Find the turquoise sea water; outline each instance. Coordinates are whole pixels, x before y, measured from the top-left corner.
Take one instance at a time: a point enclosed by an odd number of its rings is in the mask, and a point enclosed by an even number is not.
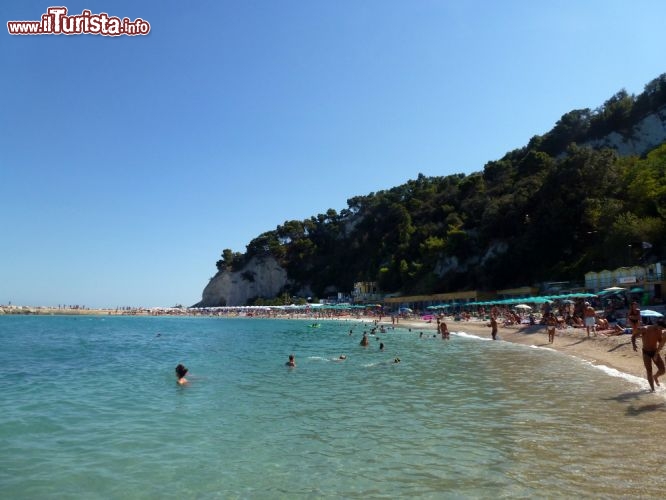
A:
[[[0,498],[467,498],[662,497],[666,482],[663,472],[666,410],[664,393],[648,394],[642,381],[612,376],[582,362],[548,350],[455,335],[448,341],[399,329],[378,336],[387,348],[380,353],[375,337],[368,349],[358,345],[364,326],[357,322],[330,321],[315,330],[303,321],[253,319],[0,316],[0,361],[5,373],[0,405]],[[180,361],[190,368],[188,387],[176,386],[174,368]],[[297,368],[284,366],[290,352],[296,354]],[[332,361],[344,352],[346,361]]]

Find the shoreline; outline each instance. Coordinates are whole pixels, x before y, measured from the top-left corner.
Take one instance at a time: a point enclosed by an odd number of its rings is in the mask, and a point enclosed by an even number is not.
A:
[[[557,329],[553,345],[548,342],[545,325],[519,325],[505,326],[499,325],[498,340],[533,347],[550,349],[582,360],[597,366],[604,366],[641,379],[647,383],[645,371],[640,352],[633,352],[630,335],[607,335],[602,331],[588,338],[585,329],[579,328]],[[174,313],[175,311],[157,313],[153,311],[144,310],[80,309],[36,307],[14,307],[12,311],[0,311],[0,315],[48,315],[55,316],[74,315],[166,317],[170,316],[223,318],[227,317],[253,319],[289,319],[313,321],[357,321],[372,324],[378,319],[372,316],[360,316],[344,315],[329,317],[317,317],[310,314],[292,314],[261,316],[223,315],[219,316],[200,314],[190,315]],[[463,321],[456,321],[446,316],[445,321],[451,333],[460,331],[486,339],[491,340],[490,328],[485,321],[474,319]],[[437,328],[437,322],[428,322],[418,318],[401,319],[393,326],[389,317],[385,317],[377,324],[381,326],[435,332]]]
[[[545,325],[526,325],[504,326],[499,325],[498,334],[498,340],[531,347],[546,348],[586,361],[596,366],[604,366],[639,378],[647,384],[646,374],[641,355],[639,342],[639,351],[634,353],[631,342],[631,335],[626,334],[618,335],[607,335],[603,332],[598,332],[596,338],[593,333],[589,339],[584,328],[557,329],[553,345],[549,343]],[[446,319],[447,326],[452,333],[460,331],[486,339],[491,339],[490,327],[486,326],[486,322],[477,320],[463,321],[453,321]],[[418,320],[401,320],[396,327],[436,331],[436,323],[429,324]],[[387,326],[391,326],[390,321],[381,323]]]

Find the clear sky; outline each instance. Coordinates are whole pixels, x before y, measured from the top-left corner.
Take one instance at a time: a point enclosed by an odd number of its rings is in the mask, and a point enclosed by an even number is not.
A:
[[[481,171],[486,163],[550,130],[562,114],[574,109],[599,107],[620,88],[638,94],[648,82],[666,71],[666,3],[661,0],[457,1],[450,0],[98,1],[13,1],[0,4],[4,34],[0,37],[0,304],[49,305],[76,304],[94,307],[191,305],[199,300],[224,247],[243,252],[250,240],[284,222],[345,208],[349,198],[399,185],[421,173],[432,176]],[[8,34],[7,20],[39,20],[51,5],[65,5],[73,15],[85,10],[150,22],[151,32],[145,36],[50,35],[18,36]]]

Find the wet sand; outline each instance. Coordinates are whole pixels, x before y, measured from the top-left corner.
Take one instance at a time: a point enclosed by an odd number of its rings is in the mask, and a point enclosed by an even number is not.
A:
[[[597,365],[604,365],[622,372],[640,377],[645,377],[645,370],[640,352],[641,340],[637,340],[638,352],[634,352],[631,343],[631,335],[609,335],[610,331],[598,332],[596,338],[593,333],[588,339],[585,328],[558,329],[553,344],[549,344],[545,326],[516,325],[504,327],[500,325],[498,332],[498,340],[531,346],[546,347],[587,361]],[[452,321],[445,321],[450,332],[460,331],[484,338],[491,339],[491,330],[487,323],[478,320],[462,321]],[[427,323],[421,320],[400,320],[398,327],[412,328],[413,331],[436,331],[436,323]],[[391,325],[390,321],[381,324]]]

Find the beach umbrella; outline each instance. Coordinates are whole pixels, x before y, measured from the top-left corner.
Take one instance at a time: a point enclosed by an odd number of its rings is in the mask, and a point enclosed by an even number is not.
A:
[[[602,291],[609,292],[613,292],[622,291],[626,290],[626,288],[618,287],[608,287],[610,288],[606,288]]]
[[[644,289],[640,287],[635,287],[630,290],[630,293],[643,293],[644,291]]]
[[[601,291],[597,293],[597,296],[604,298],[608,298],[611,296],[617,295],[622,293],[626,291],[626,289],[617,289],[617,287],[613,287],[613,289],[608,289]]]
[[[406,312],[410,313],[414,311],[410,308],[406,307],[402,307],[398,309],[400,310],[398,311],[402,312]]]
[[[526,304],[519,304],[515,306],[515,308],[520,309],[526,309],[524,310],[532,309],[532,307]]]
[[[645,310],[641,310],[641,314],[640,312],[641,317],[663,317],[665,316],[661,313],[657,311],[647,309]]]

